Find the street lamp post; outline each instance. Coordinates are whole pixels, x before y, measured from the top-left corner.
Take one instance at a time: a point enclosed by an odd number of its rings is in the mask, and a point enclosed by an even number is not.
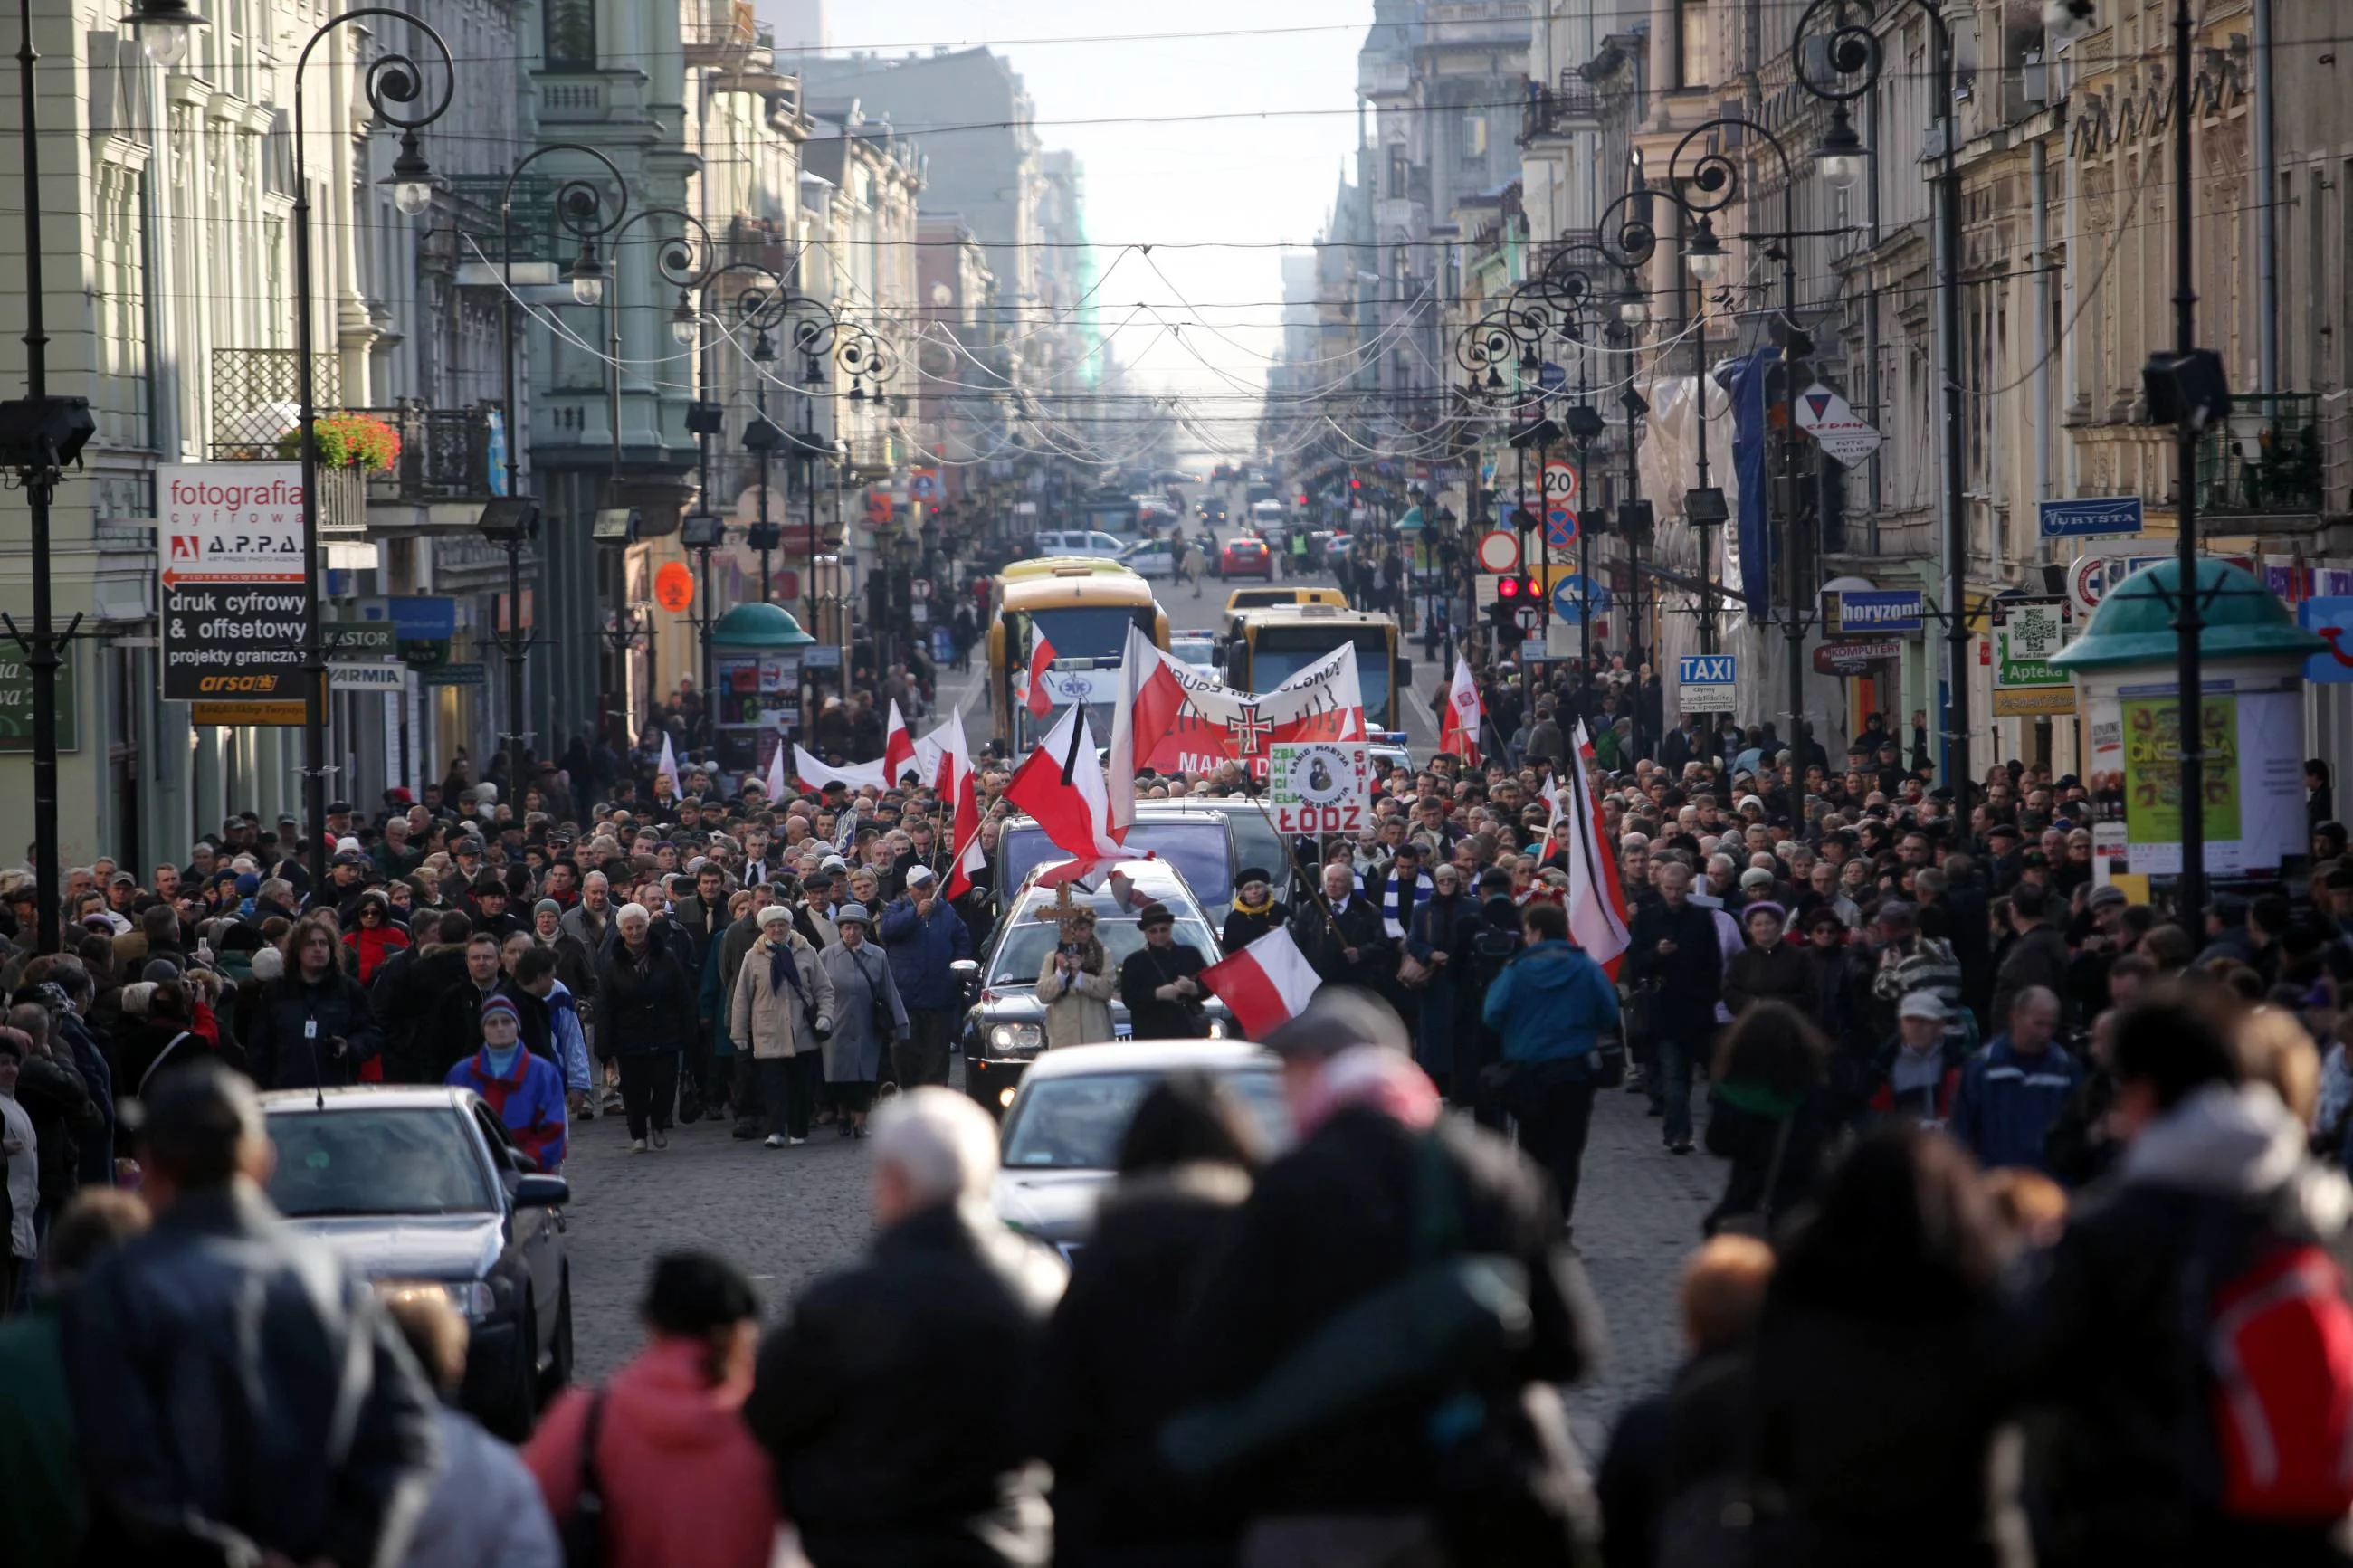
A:
[[[593,308],[604,301],[607,272],[597,254],[597,242],[616,235],[627,218],[627,184],[617,165],[603,153],[583,144],[560,142],[538,147],[513,164],[505,181],[501,198],[501,339],[504,416],[506,428],[505,499],[514,506],[487,509],[481,531],[505,547],[508,562],[508,605],[502,645],[507,665],[509,792],[519,806],[526,763],[524,693],[529,639],[521,624],[521,555],[524,543],[537,531],[538,508],[521,494],[519,462],[523,436],[517,424],[518,400],[513,316],[513,199],[515,185],[525,170],[541,158],[561,153],[594,158],[611,175],[615,191],[613,214],[605,217],[603,197],[596,186],[583,179],[569,179],[556,191],[554,205],[557,222],[581,244],[567,275],[575,303]]]
[[[1968,523],[1966,506],[1966,425],[1960,361],[1960,300],[1961,193],[1954,104],[1955,55],[1952,35],[1936,0],[1905,0],[1924,16],[1932,39],[1931,102],[1940,128],[1939,171],[1935,179],[1939,356],[1944,422],[1944,597],[1948,654],[1946,782],[1955,789],[1954,811],[1965,819],[1971,804],[1969,658],[1971,640],[1967,616]],[[1824,180],[1838,191],[1851,188],[1864,174],[1868,153],[1852,125],[1845,106],[1873,90],[1883,68],[1883,48],[1868,16],[1841,0],[1812,0],[1796,25],[1790,52],[1798,82],[1809,94],[1831,104],[1831,122],[1814,155]]]
[[[375,17],[397,21],[420,34],[438,58],[441,81],[438,98],[428,93],[426,69],[411,56],[392,50],[370,61],[363,79],[364,91],[376,121],[400,130],[400,148],[388,178],[398,210],[410,217],[423,214],[433,202],[432,173],[419,147],[418,132],[446,112],[455,96],[454,60],[439,33],[407,11],[364,5],[332,17],[310,35],[294,63],[292,146],[295,193],[292,214],[302,528],[307,607],[302,634],[304,703],[304,812],[312,884],[326,888],[329,847],[325,832],[328,773],[325,726],[327,666],[321,631],[314,348],[310,187],[307,180],[303,76],[314,50],[336,27]],[[169,66],[185,58],[190,28],[204,25],[185,0],[139,0],[123,23],[138,31],[151,60]],[[35,644],[40,644],[47,594],[46,525],[37,533]],[[30,32],[21,56],[26,100],[26,163],[32,168]],[[39,300],[37,241],[31,260],[35,310]],[[54,826],[54,757],[49,763],[52,829]],[[41,768],[36,754],[37,830]],[[28,202],[28,219],[37,222],[37,196]]]

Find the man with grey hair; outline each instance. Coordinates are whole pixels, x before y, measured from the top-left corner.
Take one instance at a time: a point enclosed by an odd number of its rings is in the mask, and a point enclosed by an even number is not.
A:
[[[1571,1250],[1552,1183],[1530,1158],[1462,1117],[1450,1117],[1409,1053],[1403,1023],[1377,996],[1347,986],[1324,986],[1301,1016],[1271,1033],[1300,1141],[1263,1173],[1208,1279],[1177,1349],[1171,1384],[1201,1403],[1167,1427],[1163,1446],[1182,1474],[1198,1477],[1220,1456],[1246,1483],[1239,1504],[1250,1513],[1237,1559],[1240,1565],[1457,1561],[1440,1540],[1440,1470],[1430,1447],[1446,1408],[1514,1413],[1517,1423],[1475,1416],[1440,1444],[1482,1445],[1525,1492],[1485,1520],[1473,1562],[1546,1561],[1569,1542],[1571,1529],[1588,1527],[1581,1485],[1534,1431],[1566,1428],[1558,1385],[1582,1377],[1599,1356],[1600,1320]],[[1402,1373],[1340,1349],[1362,1342],[1366,1316],[1415,1321],[1414,1292],[1432,1253],[1459,1262],[1473,1253],[1513,1261],[1520,1283],[1511,1349],[1424,1383],[1425,1365]],[[1296,1381],[1300,1366],[1335,1363],[1356,1365],[1361,1382],[1323,1377]],[[1284,1388],[1314,1387],[1334,1408],[1303,1413]],[[1443,1193],[1446,1222],[1432,1233],[1425,1204]],[[1261,1426],[1272,1406],[1296,1420]]]
[[[967,1096],[934,1085],[909,1089],[874,1116],[872,1205],[880,1231],[868,1260],[810,1286],[762,1349],[744,1418],[774,1460],[779,1513],[793,1520],[813,1563],[917,1562],[1028,1568],[1051,1556],[1051,1515],[1045,1499],[1046,1472],[1016,1412],[1029,1393],[1046,1326],[1067,1277],[1060,1258],[997,1222],[987,1205],[997,1164],[997,1127]]]
[[[287,1226],[263,1191],[276,1159],[251,1083],[211,1060],[159,1074],[144,1094],[144,1194],[157,1212],[153,1228],[91,1268],[63,1321],[64,1358],[93,1506],[90,1561],[208,1561],[370,1563],[399,1562],[426,1499],[438,1457],[432,1397],[368,1283],[327,1248]]]

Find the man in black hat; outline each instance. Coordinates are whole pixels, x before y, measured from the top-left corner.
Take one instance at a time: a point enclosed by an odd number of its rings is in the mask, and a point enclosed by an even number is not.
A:
[[[1138,1039],[1202,1037],[1208,1034],[1208,1019],[1201,1002],[1207,993],[1198,977],[1208,963],[1195,947],[1175,942],[1174,915],[1163,903],[1152,902],[1141,910],[1138,921],[1145,944],[1122,963],[1119,976],[1120,995],[1130,1015],[1133,1036]]]

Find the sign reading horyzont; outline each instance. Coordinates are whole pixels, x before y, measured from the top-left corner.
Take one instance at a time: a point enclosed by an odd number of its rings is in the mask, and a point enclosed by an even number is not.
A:
[[[160,618],[164,700],[178,701],[282,701],[302,700],[301,647],[313,606],[302,544],[301,465],[297,464],[163,465],[157,471]]]

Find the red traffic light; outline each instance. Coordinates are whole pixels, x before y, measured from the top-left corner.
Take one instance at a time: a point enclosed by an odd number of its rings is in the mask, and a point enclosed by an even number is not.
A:
[[[1310,498],[1306,493],[1301,493],[1297,499],[1297,504],[1303,507],[1310,505]]]
[[[1361,489],[1361,480],[1352,478],[1349,481],[1349,486],[1351,489]]]
[[[1514,576],[1504,576],[1497,583],[1497,592],[1499,598],[1513,599],[1520,596],[1522,589],[1521,580]]]

